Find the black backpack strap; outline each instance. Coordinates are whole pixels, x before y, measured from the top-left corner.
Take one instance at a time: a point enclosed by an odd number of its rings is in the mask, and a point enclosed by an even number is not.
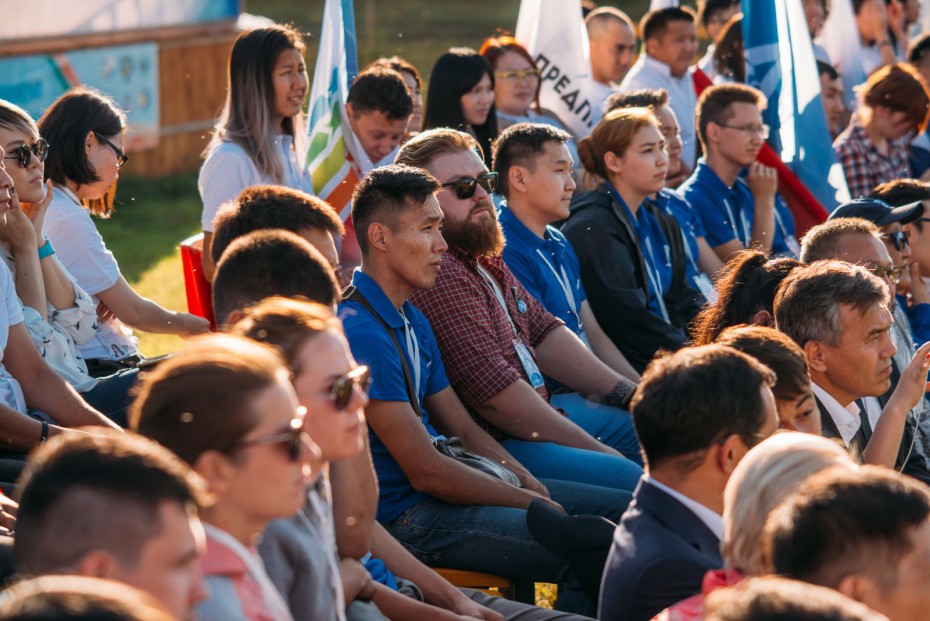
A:
[[[355,286],[351,285],[343,291],[343,300],[347,300],[359,303],[375,317],[387,332],[395,346],[400,360],[405,378],[406,388],[408,396],[408,400],[419,418],[423,417],[413,380],[412,375],[402,348],[393,330],[379,314],[375,310],[370,303],[358,290]]]

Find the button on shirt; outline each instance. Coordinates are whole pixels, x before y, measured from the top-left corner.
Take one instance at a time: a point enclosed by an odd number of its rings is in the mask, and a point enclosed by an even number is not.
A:
[[[663,300],[663,296],[670,288],[672,275],[671,251],[664,234],[652,213],[647,209],[640,207],[637,211],[635,216],[617,191],[609,182],[604,182],[614,199],[624,210],[637,236],[638,242],[645,261],[649,279],[649,310],[655,315],[668,321],[668,315]]]
[[[812,388],[815,395],[820,401],[826,409],[836,426],[845,445],[849,446],[861,426],[860,413],[859,407],[855,401],[844,407],[831,395],[812,381]]]
[[[382,324],[358,302],[344,301],[339,306],[339,312],[354,358],[369,367],[372,379],[370,399],[382,401],[409,402],[404,372],[394,343]],[[387,524],[408,508],[428,498],[426,494],[414,490],[405,474],[376,434],[369,430],[372,457],[379,482],[380,493],[377,520]],[[446,388],[449,384],[435,337],[427,320],[409,301],[404,303],[402,309],[418,341],[421,379],[418,397],[423,416],[422,422],[431,438],[440,435],[430,423],[428,414],[422,405],[425,398]],[[375,281],[361,270],[355,270],[352,283],[391,328],[413,373],[411,356],[404,348],[406,335],[404,319]]]
[[[620,92],[627,92],[643,89],[667,89],[669,96],[669,103],[675,114],[680,125],[683,144],[682,159],[689,167],[694,165],[696,157],[695,120],[695,111],[697,103],[697,97],[691,68],[680,79],[672,76],[670,66],[650,57],[644,52],[634,64],[620,85]]]
[[[409,299],[428,319],[434,330],[449,378],[455,391],[476,421],[498,440],[508,436],[479,417],[478,408],[518,380],[530,381],[514,346],[514,331],[491,286],[478,272],[479,263],[500,285],[508,311],[523,342],[531,354],[550,332],[562,325],[561,321],[546,310],[538,300],[527,292],[500,257],[479,259],[456,248],[451,248],[442,258],[441,270],[433,287],[428,290],[417,290]],[[536,388],[537,393],[548,402],[550,397],[549,389],[543,383]]]
[[[689,202],[700,218],[706,233],[706,238],[710,246],[715,248],[735,239],[747,247],[751,246],[755,204],[751,190],[743,179],[738,178],[731,189],[706,163],[702,157],[691,176],[680,186],[678,192]],[[786,242],[786,235],[793,235],[794,223],[786,206],[776,196],[776,224],[772,247],[773,253],[784,253],[793,254]]]

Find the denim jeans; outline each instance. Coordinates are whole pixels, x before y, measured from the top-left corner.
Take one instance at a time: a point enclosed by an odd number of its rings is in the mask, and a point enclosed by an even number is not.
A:
[[[583,614],[590,611],[589,602],[577,586],[569,563],[537,542],[528,531],[525,509],[496,506],[454,505],[430,498],[408,509],[386,526],[387,530],[418,558],[429,566],[484,572],[506,577],[515,581],[550,582],[564,585],[560,590],[560,609]],[[629,492],[572,482],[553,480],[541,480],[548,488],[553,499],[564,507],[569,514],[595,514],[617,522],[631,500]]]
[[[627,410],[608,405],[595,403],[586,399],[581,395],[573,392],[555,395],[551,399],[552,405],[566,412],[570,420],[604,444],[613,448],[640,466],[643,465],[640,446],[636,437],[631,416]]]
[[[132,401],[130,391],[135,385],[138,378],[138,368],[132,368],[123,370],[108,376],[101,378],[95,387],[81,395],[85,401],[121,427],[125,428],[128,426],[127,411]]]

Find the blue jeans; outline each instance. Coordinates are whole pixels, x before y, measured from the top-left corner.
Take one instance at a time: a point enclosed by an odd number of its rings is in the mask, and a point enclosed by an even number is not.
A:
[[[534,442],[514,439],[511,438],[500,442],[534,477],[581,483],[628,492],[632,492],[636,487],[643,473],[642,468],[626,458],[599,452],[560,445],[550,442]]]
[[[569,419],[604,444],[613,448],[640,466],[643,465],[640,446],[636,436],[631,416],[628,411],[617,407],[591,402],[578,393],[565,393],[551,396],[551,403],[554,407],[564,410],[568,415]]]
[[[454,505],[431,498],[408,509],[386,526],[387,530],[424,563],[431,566],[490,573],[518,581],[546,582],[563,584],[565,588],[559,591],[567,597],[561,604],[567,611],[585,613],[587,600],[576,585],[569,563],[548,550],[534,539],[526,525],[526,510],[496,506]],[[595,514],[617,522],[631,500],[631,493],[579,483],[554,480],[543,480],[553,499],[564,507],[569,514]]]
[[[132,401],[130,393],[138,378],[138,368],[132,368],[123,370],[108,376],[100,378],[98,383],[95,387],[80,395],[87,403],[123,428],[128,428],[127,411]]]

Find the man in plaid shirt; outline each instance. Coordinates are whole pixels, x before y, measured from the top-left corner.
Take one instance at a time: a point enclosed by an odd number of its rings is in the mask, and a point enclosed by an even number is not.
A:
[[[631,490],[639,479],[640,468],[624,456],[639,461],[639,452],[628,411],[624,410],[636,385],[600,362],[564,324],[552,315],[524,289],[502,260],[503,238],[490,195],[496,188],[496,175],[485,168],[477,142],[468,134],[446,128],[421,133],[402,148],[395,162],[428,170],[444,186],[437,196],[445,218],[443,234],[449,246],[433,288],[415,292],[409,300],[423,312],[433,327],[450,382],[472,416],[534,475]],[[585,396],[569,413],[556,410],[551,404],[543,373]]]

